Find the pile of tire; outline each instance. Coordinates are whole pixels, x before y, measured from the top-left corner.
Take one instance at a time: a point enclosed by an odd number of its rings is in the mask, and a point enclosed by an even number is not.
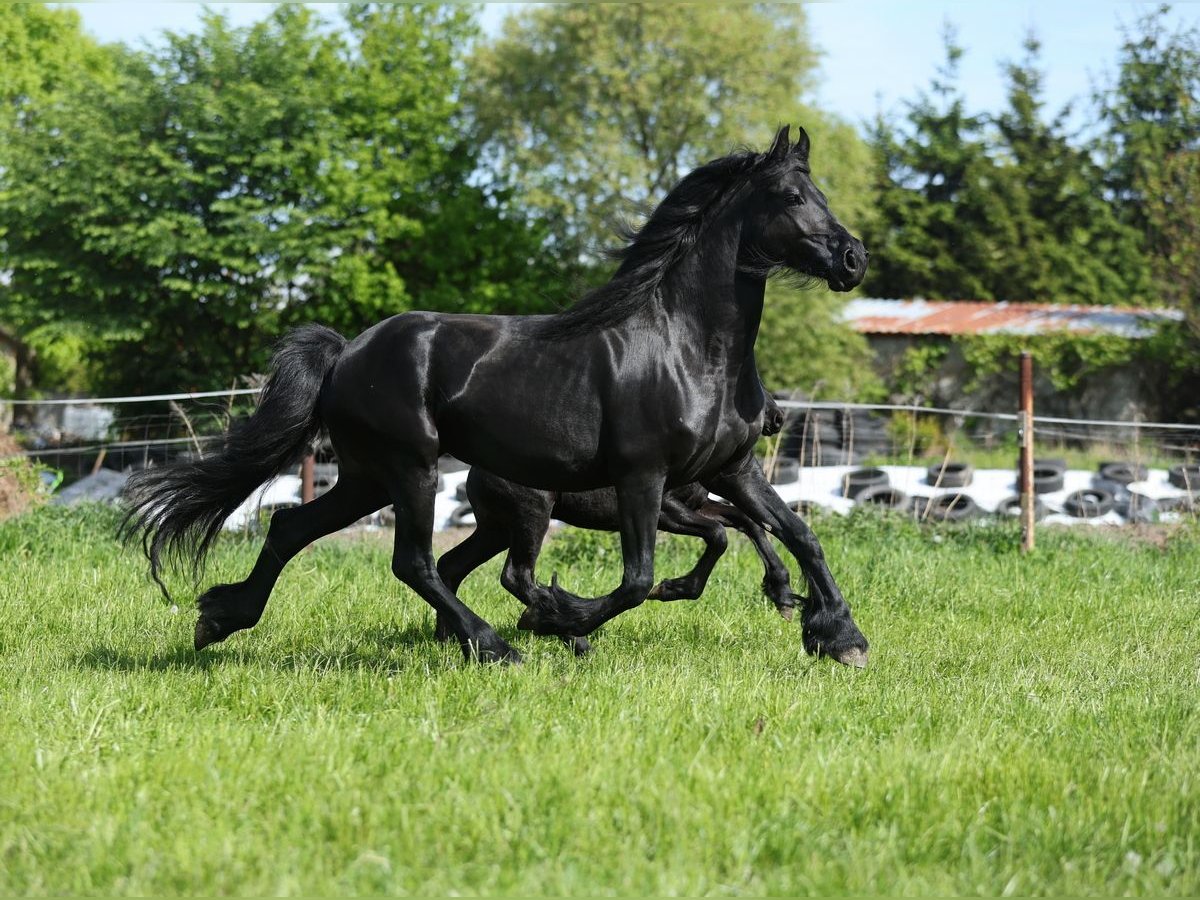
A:
[[[845,497],[855,500],[856,505],[890,510],[903,511],[909,509],[909,498],[904,492],[891,486],[887,473],[877,468],[866,468],[849,471],[842,478],[842,492]]]
[[[789,410],[785,420],[780,456],[798,461],[803,466],[854,464],[869,456],[887,455],[893,449],[888,420],[865,410]]]
[[[1000,502],[995,511],[996,516],[1003,519],[1014,518],[1019,518],[1022,512],[1020,495],[1011,495]],[[1048,510],[1044,502],[1035,494],[1033,508],[1035,522],[1039,521],[1047,515]]]

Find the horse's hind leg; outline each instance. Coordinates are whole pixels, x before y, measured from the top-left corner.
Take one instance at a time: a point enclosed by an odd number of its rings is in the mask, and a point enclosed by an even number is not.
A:
[[[458,640],[466,658],[486,662],[520,663],[521,658],[518,652],[499,636],[489,624],[470,609],[448,588],[439,575],[432,552],[433,509],[437,475],[436,464],[398,468],[388,475],[388,490],[394,506],[396,519],[395,545],[392,566],[395,576],[428,602]]]
[[[535,576],[537,560],[549,525],[553,506],[553,499],[547,494],[545,507],[524,509],[511,524],[510,547],[501,575],[501,585],[527,607],[533,602],[539,590]],[[560,639],[579,657],[591,651],[590,642],[583,636],[561,635]]]
[[[763,592],[772,602],[782,617],[789,621],[793,619],[795,608],[804,601],[791,588],[789,571],[774,549],[765,531],[745,513],[729,504],[710,501],[700,507],[698,513],[712,518],[726,526],[735,528],[747,537],[755,548],[764,566]]]
[[[250,574],[241,582],[213,586],[198,599],[199,616],[195,629],[195,648],[199,650],[208,645],[223,640],[236,631],[252,627],[259,621],[275,583],[285,564],[306,546],[321,537],[343,528],[386,505],[387,495],[379,484],[344,473],[330,490],[312,502],[302,506],[282,509],[273,514],[264,545]]]
[[[437,572],[446,587],[455,594],[466,576],[508,547],[508,536],[506,532],[489,526],[477,515],[476,529],[463,541],[443,554],[437,562]],[[440,641],[450,640],[454,635],[445,614],[438,613],[436,617],[435,636]]]
[[[677,498],[668,495],[664,497],[658,524],[659,530],[682,535],[700,537],[705,543],[706,549],[691,571],[682,576],[661,581],[651,589],[648,598],[666,601],[685,599],[696,599],[700,597],[716,564],[727,549],[727,538],[722,524],[691,509]]]

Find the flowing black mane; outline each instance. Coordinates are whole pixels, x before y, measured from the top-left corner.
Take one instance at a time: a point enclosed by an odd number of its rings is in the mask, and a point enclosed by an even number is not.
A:
[[[656,208],[642,227],[625,233],[626,245],[610,254],[622,263],[608,282],[586,293],[571,307],[547,319],[538,330],[543,338],[561,339],[619,324],[652,302],[670,270],[698,241],[708,225],[740,187],[752,180],[769,179],[798,164],[798,160],[777,154],[740,151],[707,163],[685,176]]]

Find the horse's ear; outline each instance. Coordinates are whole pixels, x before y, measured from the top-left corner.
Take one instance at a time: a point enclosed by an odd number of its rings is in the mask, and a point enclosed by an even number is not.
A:
[[[789,138],[790,126],[784,125],[778,131],[770,148],[767,152],[766,157],[773,159],[782,159],[789,151]]]
[[[799,127],[797,139],[792,148],[791,152],[805,162],[809,159],[810,141],[807,133],[803,127]]]

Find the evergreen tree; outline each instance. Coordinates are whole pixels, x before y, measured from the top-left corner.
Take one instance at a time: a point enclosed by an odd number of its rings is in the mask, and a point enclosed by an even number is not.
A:
[[[1147,291],[1147,269],[1137,247],[1136,234],[1118,222],[1112,204],[1103,196],[1103,173],[1086,149],[1072,145],[1067,129],[1070,106],[1059,111],[1049,122],[1044,119],[1043,78],[1039,56],[1040,44],[1032,33],[1024,41],[1025,58],[1019,63],[1006,63],[1003,68],[1008,84],[1008,107],[994,119],[995,184],[1005,209],[1003,238],[1005,249],[988,274],[992,295],[1004,299],[1101,304],[1144,301]]]
[[[879,297],[923,296],[944,299],[994,299],[992,280],[987,276],[996,252],[1003,252],[1003,242],[995,238],[1005,230],[1005,209],[998,194],[990,187],[996,181],[984,138],[984,119],[968,113],[956,80],[963,49],[956,44],[952,29],[946,28],[945,59],[929,89],[908,105],[904,130],[879,116],[869,138],[876,157],[876,216],[866,240],[873,253],[865,291]]]

